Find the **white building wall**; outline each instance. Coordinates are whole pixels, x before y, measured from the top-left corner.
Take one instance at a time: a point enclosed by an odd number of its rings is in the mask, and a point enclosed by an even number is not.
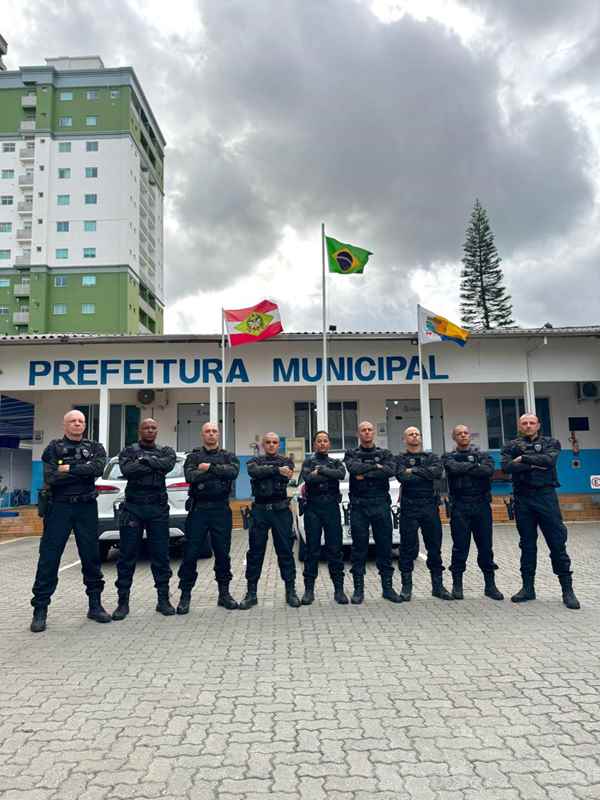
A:
[[[137,223],[137,204],[134,190],[135,162],[132,152],[132,145],[128,137],[94,137],[92,131],[87,139],[64,139],[71,142],[71,153],[61,153],[58,149],[60,139],[47,141],[47,166],[43,174],[49,175],[46,193],[48,198],[47,213],[43,218],[48,222],[38,231],[34,223],[34,246],[42,245],[42,253],[35,252],[35,261],[52,267],[85,266],[92,269],[96,266],[134,264],[137,257],[135,238]],[[56,231],[56,221],[69,221],[70,227],[68,234]],[[87,247],[96,247],[96,259],[84,259],[83,250]],[[84,232],[84,220],[96,220],[96,232]],[[70,194],[69,206],[57,205],[58,194]],[[56,248],[69,248],[68,260],[56,258]],[[85,178],[85,167],[97,167],[98,178]],[[70,168],[71,178],[58,179],[58,168]],[[99,151],[87,152],[86,141],[98,141]],[[36,195],[39,171],[37,167],[42,155],[36,142]],[[97,204],[85,204],[85,194],[97,194]],[[34,221],[37,214],[37,199],[34,199]]]
[[[0,196],[13,196],[13,205],[0,205],[0,222],[12,223],[12,231],[8,233],[0,233],[0,249],[12,251],[10,260],[0,260],[0,269],[14,267],[14,258],[18,250],[17,246],[16,233],[19,227],[19,219],[17,211],[17,206],[21,193],[18,187],[18,176],[20,168],[20,163],[18,157],[18,151],[20,144],[17,139],[3,139],[0,145],[0,175],[2,170],[12,169],[15,175],[14,179],[0,179]],[[5,142],[15,143],[15,152],[5,153],[1,145]]]

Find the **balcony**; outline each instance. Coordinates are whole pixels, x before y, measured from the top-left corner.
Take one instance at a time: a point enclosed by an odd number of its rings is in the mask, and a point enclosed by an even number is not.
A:
[[[21,104],[23,109],[35,109],[37,104],[37,96],[34,94],[29,94],[21,97]]]
[[[24,187],[32,187],[34,182],[34,177],[33,172],[22,175],[19,176],[18,181],[19,186]]]
[[[17,208],[19,213],[27,214],[31,214],[33,209],[33,201],[22,201],[18,203]]]
[[[23,254],[15,257],[15,266],[18,267],[30,266],[31,262],[31,253]]]
[[[28,297],[30,294],[30,283],[21,283],[19,284],[15,284],[13,288],[14,296],[17,297]]]
[[[16,233],[16,239],[22,241],[31,241],[32,237],[32,228],[24,228],[22,229],[18,229]]]
[[[20,130],[23,132],[32,132],[36,130],[36,120],[23,120],[20,124]]]
[[[12,319],[14,325],[29,325],[29,311],[19,311],[17,312],[13,312]]]
[[[19,150],[19,156],[22,161],[33,161],[35,157],[35,147],[24,147]]]

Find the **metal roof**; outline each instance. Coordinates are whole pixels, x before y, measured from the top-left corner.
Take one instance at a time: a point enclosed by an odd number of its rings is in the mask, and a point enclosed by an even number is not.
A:
[[[100,344],[109,343],[188,343],[198,342],[211,343],[220,342],[221,334],[140,334],[136,335],[122,334],[103,334],[65,333],[63,334],[32,334],[0,336],[0,345],[28,345],[41,343],[51,345],[96,343]],[[484,339],[500,339],[542,337],[554,338],[559,337],[589,337],[600,338],[600,326],[596,325],[582,326],[528,328],[508,328],[472,331],[469,337],[475,340]],[[337,331],[328,333],[328,340],[342,339],[353,340],[416,340],[418,334],[414,331]],[[323,334],[319,331],[313,332],[285,332],[276,337],[280,341],[301,341],[320,340]]]

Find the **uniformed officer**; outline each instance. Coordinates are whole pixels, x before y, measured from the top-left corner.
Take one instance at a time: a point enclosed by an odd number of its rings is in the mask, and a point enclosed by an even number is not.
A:
[[[266,550],[269,529],[271,530],[281,576],[285,584],[286,603],[295,609],[301,605],[295,589],[296,570],[293,552],[293,520],[287,493],[287,486],[293,474],[293,459],[279,453],[279,436],[273,432],[263,434],[262,443],[264,454],[255,456],[248,461],[247,468],[251,480],[252,494],[254,498],[250,519],[249,538],[249,547],[246,558],[247,593],[239,605],[239,609],[246,610],[257,604],[257,586],[260,578]]]
[[[238,609],[238,604],[230,594],[229,588],[232,577],[230,555],[232,527],[232,514],[229,502],[232,486],[239,473],[239,459],[232,453],[219,447],[219,429],[217,423],[207,422],[201,428],[202,446],[195,449],[187,455],[184,467],[185,478],[190,486],[187,506],[189,513],[186,522],[186,537],[183,558],[178,574],[181,596],[177,609],[178,615],[187,614],[190,608],[191,592],[197,580],[197,559],[210,540],[214,556],[214,569],[218,590],[218,605],[230,610]]]
[[[427,553],[426,563],[431,575],[432,595],[443,600],[453,600],[452,596],[443,585],[442,576],[444,569],[441,553],[442,535],[442,528],[438,510],[439,498],[434,482],[442,477],[443,471],[441,459],[433,453],[423,452],[421,434],[417,427],[409,427],[404,431],[405,452],[398,456],[397,465],[397,476],[402,486],[400,516],[400,545],[399,564],[402,581],[401,597],[408,602],[412,595],[412,573],[419,550],[418,532],[420,527]]]
[[[306,488],[304,516],[304,527],[307,547],[304,568],[304,579],[305,591],[301,601],[305,606],[314,602],[314,587],[318,572],[322,532],[324,533],[324,543],[330,576],[334,586],[334,600],[341,604],[349,604],[344,590],[343,537],[340,508],[341,497],[339,483],[345,476],[345,468],[343,462],[329,457],[331,443],[327,431],[318,431],[314,438],[314,453],[305,459],[301,472]]]
[[[89,600],[88,618],[103,623],[110,622],[110,617],[101,605],[101,596],[104,586],[98,542],[98,514],[95,485],[95,480],[103,474],[106,461],[106,452],[101,444],[84,438],[86,423],[85,416],[74,409],[66,414],[63,421],[64,438],[51,441],[42,454],[45,484],[50,488],[51,502],[44,518],[43,532],[40,543],[39,556],[31,603],[34,609],[31,630],[35,633],[46,630],[47,609],[58,583],[58,572],[61,558],[71,531],[74,531],[84,582]]]
[[[373,531],[376,553],[376,562],[381,580],[383,598],[395,602],[401,602],[402,598],[393,590],[392,539],[393,528],[390,507],[389,481],[395,470],[395,461],[391,451],[375,446],[375,428],[370,421],[362,421],[358,428],[359,447],[346,450],[344,459],[349,475],[350,526],[352,541],[351,557],[354,591],[350,601],[354,604],[361,604],[364,600],[364,581],[369,542],[369,528]]]
[[[523,414],[519,420],[519,436],[502,448],[502,470],[512,476],[517,529],[520,535],[522,588],[510,599],[517,603],[535,599],[534,581],[536,572],[538,527],[540,528],[549,548],[553,571],[558,577],[562,588],[563,602],[569,609],[579,609],[580,605],[574,592],[572,582],[571,562],[566,549],[567,529],[563,522],[555,487],[559,486],[556,469],[556,464],[561,448],[560,442],[553,438],[540,435],[540,422],[535,414]]]
[[[448,481],[450,501],[450,525],[453,544],[450,570],[453,577],[452,597],[457,600],[464,599],[463,582],[472,534],[478,553],[477,562],[484,575],[485,595],[495,600],[504,600],[503,596],[496,586],[494,575],[497,566],[494,562],[492,545],[493,529],[491,506],[491,479],[495,470],[495,464],[489,453],[479,451],[472,443],[469,427],[461,424],[454,427],[451,435],[457,446],[452,452],[446,452],[442,458]]]
[[[140,422],[138,443],[124,448],[119,455],[119,464],[122,475],[126,478],[125,501],[120,507],[119,516],[120,539],[117,572],[118,605],[112,615],[114,620],[122,620],[128,615],[130,591],[144,531],[147,535],[151,566],[158,597],[156,611],[168,617],[176,612],[169,599],[169,581],[172,574],[169,562],[169,507],[166,489],[165,476],[175,467],[176,455],[172,447],[156,445],[158,426],[155,420],[149,418]]]

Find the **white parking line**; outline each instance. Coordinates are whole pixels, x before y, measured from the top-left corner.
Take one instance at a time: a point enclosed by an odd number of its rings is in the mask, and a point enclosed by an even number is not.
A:
[[[60,568],[58,571],[59,573],[72,567],[80,564],[81,563],[80,560],[79,560]]]
[[[39,536],[35,536],[31,535],[33,536],[27,536],[19,537],[11,539],[10,540],[0,541],[0,545],[3,544],[7,544],[35,538],[40,538]]]

